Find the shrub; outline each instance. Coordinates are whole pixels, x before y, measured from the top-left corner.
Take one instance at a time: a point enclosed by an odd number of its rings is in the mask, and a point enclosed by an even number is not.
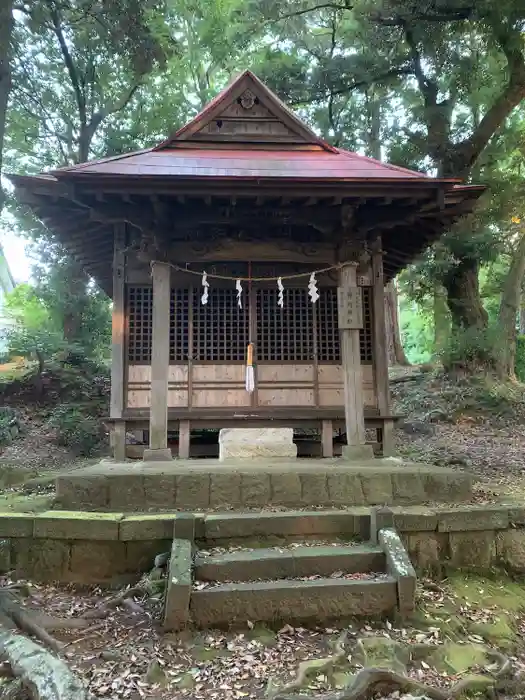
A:
[[[105,436],[103,425],[98,415],[93,415],[93,410],[89,415],[90,408],[77,404],[61,404],[52,411],[48,422],[49,426],[55,430],[57,443],[68,448],[78,455],[89,456],[100,446]]]
[[[467,329],[456,329],[451,335],[447,346],[442,353],[443,366],[448,370],[461,368],[468,370],[484,370],[489,371],[494,369],[494,349],[497,345],[498,339],[498,334],[495,328],[471,328]]]
[[[0,409],[0,445],[8,445],[19,432],[19,425],[18,418],[15,411],[11,408],[7,406],[2,406]]]

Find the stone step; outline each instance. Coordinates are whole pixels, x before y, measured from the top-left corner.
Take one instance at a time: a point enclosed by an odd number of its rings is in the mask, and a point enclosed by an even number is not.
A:
[[[385,555],[381,548],[368,545],[328,545],[301,546],[281,548],[241,549],[218,554],[197,554],[195,560],[195,579],[201,581],[225,582],[234,581],[242,582],[275,579],[297,578],[315,575],[328,576],[336,572],[348,574],[376,572],[386,572],[386,562]]]
[[[347,579],[321,578],[313,580],[285,580],[256,582],[226,583],[191,592],[190,613],[193,623],[200,628],[209,628],[215,626],[229,626],[236,623],[245,625],[247,621],[269,623],[288,622],[317,623],[321,621],[338,620],[350,617],[373,617],[392,613],[396,610],[398,598],[396,578],[387,575],[374,579]]]

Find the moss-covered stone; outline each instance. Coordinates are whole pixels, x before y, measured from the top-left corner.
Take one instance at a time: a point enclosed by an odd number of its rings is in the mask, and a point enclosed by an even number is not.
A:
[[[410,656],[409,647],[393,639],[380,636],[373,636],[361,639],[360,648],[364,654],[364,658],[360,662],[364,666],[370,666],[389,669],[399,673],[406,673],[406,667],[410,660]]]
[[[507,650],[512,649],[515,643],[516,635],[515,631],[510,623],[510,616],[503,614],[493,622],[475,623],[469,624],[468,629],[470,633],[480,636],[486,641],[498,647],[498,648]]]
[[[482,644],[470,643],[461,644],[456,642],[446,642],[445,644],[437,648],[428,659],[428,663],[441,673],[454,674],[462,674],[472,669],[482,666],[488,662],[486,650]]]

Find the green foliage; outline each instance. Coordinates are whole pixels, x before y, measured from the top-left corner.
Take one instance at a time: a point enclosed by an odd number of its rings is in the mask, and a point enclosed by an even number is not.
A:
[[[7,406],[2,406],[0,409],[0,445],[6,445],[10,444],[13,438],[12,428],[18,426],[18,421],[16,413],[13,409]]]
[[[497,329],[493,327],[485,328],[454,329],[451,334],[448,345],[442,352],[442,360],[445,368],[460,367],[466,370],[480,370],[491,371],[494,367],[494,349],[500,339]]]
[[[90,415],[85,405],[70,403],[58,405],[53,411],[49,419],[48,424],[55,432],[58,444],[66,447],[76,454],[83,456],[90,456],[102,444],[105,434],[100,418],[95,415]]]
[[[429,314],[419,309],[415,303],[408,305],[401,299],[400,310],[400,322],[401,336],[406,356],[411,364],[422,364],[430,361],[433,353],[433,343],[434,337],[432,319]]]

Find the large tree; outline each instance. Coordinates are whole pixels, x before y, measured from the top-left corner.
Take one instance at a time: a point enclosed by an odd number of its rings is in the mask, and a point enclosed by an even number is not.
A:
[[[443,0],[436,2],[417,0],[335,0],[331,2],[295,1],[286,5],[256,0],[251,7],[263,17],[268,36],[287,40],[288,45],[280,43],[278,50],[267,49],[270,57],[268,76],[278,91],[292,98],[314,122],[321,109],[326,111],[330,123],[321,125],[328,137],[347,147],[366,147],[366,139],[354,136],[370,104],[370,95],[378,91],[388,95],[388,109],[381,126],[383,155],[400,164],[426,169],[439,176],[469,179],[476,168],[476,175],[483,177],[484,156],[494,140],[498,139],[510,115],[525,96],[525,67],[522,33],[525,22],[525,5],[507,0],[496,3],[492,0]],[[486,326],[487,320],[479,294],[478,273],[487,245],[480,248],[465,227],[458,227],[445,237],[435,271],[445,288],[452,321],[456,327]]]

